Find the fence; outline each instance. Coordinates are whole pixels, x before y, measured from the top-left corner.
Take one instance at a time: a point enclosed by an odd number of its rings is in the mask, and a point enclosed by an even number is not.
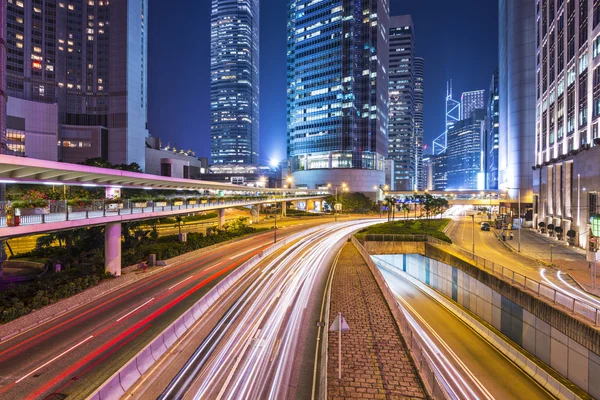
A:
[[[410,351],[413,359],[427,388],[430,395],[433,399],[450,399],[451,397],[448,392],[446,383],[441,381],[436,371],[436,367],[424,350],[419,336],[414,333],[399,304],[380,271],[371,258],[369,254],[355,237],[352,237],[352,242],[361,254],[375,278],[392,312],[393,316]]]
[[[452,252],[472,261],[479,267],[506,281],[519,286],[549,300],[554,304],[557,304],[566,308],[572,313],[581,316],[598,327],[600,320],[600,310],[586,302],[572,296],[565,292],[503,266],[493,262],[452,244],[427,236],[426,241],[431,244],[444,247]],[[402,241],[403,235],[366,235],[370,238],[376,236],[382,236],[376,240],[371,241],[383,241],[383,236],[388,241]]]

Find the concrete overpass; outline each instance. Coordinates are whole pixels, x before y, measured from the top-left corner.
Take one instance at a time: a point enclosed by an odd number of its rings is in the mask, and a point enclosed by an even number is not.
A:
[[[63,200],[45,202],[43,206],[29,209],[17,209],[9,202],[0,202],[0,240],[22,236],[96,226],[105,225],[105,270],[114,275],[121,275],[121,223],[125,222],[174,216],[213,210],[219,211],[219,226],[223,225],[226,208],[243,206],[248,207],[281,202],[284,215],[286,202],[293,201],[314,204],[328,195],[329,191],[298,189],[278,189],[242,186],[215,182],[175,178],[72,164],[0,155],[0,184],[35,184],[104,187],[108,198],[113,197],[120,198],[120,188],[148,189],[175,190],[179,193],[165,201],[154,200],[142,202],[123,199],[118,203],[102,200],[95,200],[77,208]],[[18,213],[19,224],[15,224]]]
[[[421,195],[429,194],[435,197],[442,197],[447,199],[450,205],[493,206],[491,207],[499,206],[501,201],[508,198],[507,193],[499,190],[476,190],[446,191],[383,191],[383,197],[393,197],[399,199],[405,199],[417,195]]]

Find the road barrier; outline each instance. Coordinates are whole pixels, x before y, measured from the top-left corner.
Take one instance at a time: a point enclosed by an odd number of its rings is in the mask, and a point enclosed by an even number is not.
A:
[[[426,235],[421,235],[426,237],[427,243],[451,249],[450,251],[468,259],[474,261],[475,265],[506,281],[519,286],[549,300],[554,304],[564,307],[574,314],[582,317],[597,326],[600,325],[600,310],[589,303],[575,298],[571,296],[567,293],[519,273],[511,269],[495,263],[457,246]],[[407,235],[382,235],[369,234],[367,241],[405,241]],[[419,236],[417,235],[408,235],[409,236]]]
[[[457,317],[470,327],[495,348],[523,370],[534,380],[541,386],[554,396],[560,399],[576,400],[581,398],[562,382],[547,372],[541,367],[531,360],[516,347],[509,343],[494,330],[467,311],[460,307],[432,288],[392,265],[380,259],[381,267],[387,271],[408,281],[439,303],[446,309]],[[397,301],[394,296],[393,303],[397,305]]]
[[[309,229],[286,238],[264,250],[247,261],[212,288],[195,304],[164,330],[150,343],[128,362],[117,371],[87,399],[92,400],[112,400],[120,398],[134,385],[136,381],[154,365],[178,339],[184,335],[225,292],[264,259],[282,247],[295,240],[318,230],[326,228],[329,224]]]

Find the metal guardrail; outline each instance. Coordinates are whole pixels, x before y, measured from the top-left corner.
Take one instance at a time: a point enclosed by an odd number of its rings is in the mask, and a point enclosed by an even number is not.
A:
[[[445,384],[441,381],[436,372],[436,368],[432,361],[427,355],[423,348],[420,337],[414,333],[409,322],[406,318],[392,291],[378,268],[375,264],[370,255],[356,238],[352,235],[351,240],[364,259],[376,280],[387,302],[410,352],[430,395],[434,399],[451,399]]]
[[[222,208],[226,206],[241,206],[272,201],[291,201],[311,198],[310,196],[288,197],[278,196],[270,198],[253,198],[249,196],[245,199],[211,201],[200,198],[188,198],[182,201],[176,201],[171,199],[164,201],[134,201],[125,199],[120,203],[113,203],[102,200],[94,200],[88,203],[81,202],[81,206],[69,205],[69,201],[59,200],[49,200],[44,207],[14,209],[9,202],[0,202],[0,227],[41,224],[47,223],[71,221],[121,215],[128,215],[169,211],[187,211],[194,212]],[[11,217],[6,219],[8,213]],[[15,221],[18,215],[18,223]]]
[[[557,304],[566,308],[575,315],[579,315],[597,326],[600,324],[600,310],[586,302],[582,301],[533,278],[528,277],[502,265],[493,262],[457,246],[426,235],[422,235],[426,237],[426,242],[432,244],[449,248],[454,252],[468,259],[474,261],[475,265],[508,282],[533,292],[538,296],[546,298],[556,305]],[[377,239],[368,241],[384,241],[383,237],[388,241],[402,241],[405,235],[366,235],[368,237],[381,236]]]

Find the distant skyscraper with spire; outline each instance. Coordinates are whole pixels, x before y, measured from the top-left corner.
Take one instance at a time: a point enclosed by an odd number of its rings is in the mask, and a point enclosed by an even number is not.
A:
[[[232,163],[259,164],[259,0],[212,0],[211,35],[211,163],[216,164],[228,164]]]

